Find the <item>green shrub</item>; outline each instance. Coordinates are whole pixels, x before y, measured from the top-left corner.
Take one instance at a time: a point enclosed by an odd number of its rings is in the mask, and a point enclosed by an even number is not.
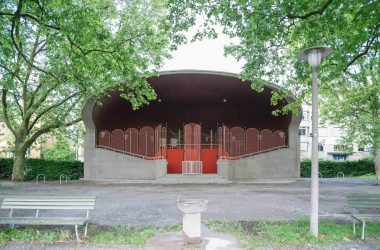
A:
[[[360,176],[370,174],[374,174],[375,172],[374,162],[373,159],[361,159],[363,160],[351,161],[343,161],[321,160],[319,162],[319,172],[322,174],[323,178],[332,178],[336,177],[339,172],[341,172],[346,176]],[[306,159],[301,161],[301,177],[311,177],[311,163],[310,159]]]
[[[61,161],[41,159],[26,159],[24,169],[24,181],[34,180],[38,174],[44,174],[47,180],[58,180],[61,174],[66,174],[70,180],[76,180],[83,177],[83,162],[77,161]],[[12,174],[13,162],[13,158],[0,158],[0,179],[11,179]]]

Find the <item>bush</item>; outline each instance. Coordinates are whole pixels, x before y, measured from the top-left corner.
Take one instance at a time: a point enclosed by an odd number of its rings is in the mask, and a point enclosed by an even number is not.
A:
[[[25,163],[24,174],[24,181],[35,180],[38,174],[44,174],[47,180],[59,180],[60,174],[66,174],[70,180],[78,180],[79,178],[83,178],[83,162],[77,161],[61,161],[41,159],[26,159]],[[11,179],[12,174],[13,162],[13,158],[0,158],[0,179]]]
[[[343,172],[345,176],[360,176],[370,174],[375,174],[375,170],[374,163],[373,159],[361,159],[363,160],[351,161],[343,161],[321,160],[319,162],[319,171],[322,175],[323,178],[335,178],[339,172]],[[310,159],[306,159],[301,161],[301,177],[311,177],[311,163]]]

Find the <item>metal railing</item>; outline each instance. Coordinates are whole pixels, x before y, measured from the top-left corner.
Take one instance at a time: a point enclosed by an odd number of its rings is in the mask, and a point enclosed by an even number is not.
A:
[[[127,151],[120,150],[110,147],[99,145],[97,145],[96,148],[101,148],[124,154],[140,158],[148,160],[160,160],[165,158],[162,156],[155,156],[149,157],[151,156],[146,156],[129,152]]]
[[[60,184],[62,184],[62,178],[65,178],[65,183],[69,182],[68,181],[68,178],[66,174],[61,174],[60,177]]]
[[[182,174],[202,174],[202,161],[182,161]]]
[[[264,153],[280,149],[284,148],[288,148],[288,146],[287,145],[283,145],[281,146],[275,147],[268,149],[255,152],[238,156],[220,156],[219,159],[224,160],[237,160],[239,159],[248,157]]]
[[[40,182],[39,181],[39,177],[42,176],[43,178],[43,182],[45,183],[46,182],[46,178],[44,174],[38,174],[36,177],[36,183]]]
[[[339,174],[338,172],[336,178],[341,178],[338,176],[342,176],[340,177],[345,178],[345,176],[343,172],[339,172]]]

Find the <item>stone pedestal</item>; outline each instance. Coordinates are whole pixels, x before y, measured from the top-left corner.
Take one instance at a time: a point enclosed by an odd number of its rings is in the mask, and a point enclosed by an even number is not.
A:
[[[180,200],[181,196],[179,196],[176,203],[177,209],[183,213],[183,236],[185,243],[190,244],[196,244],[201,242],[201,212],[205,211],[208,205],[208,201],[203,199],[186,199]]]
[[[183,235],[184,239],[187,243],[196,244],[201,242],[201,216],[200,212],[195,214],[184,214],[183,217]]]

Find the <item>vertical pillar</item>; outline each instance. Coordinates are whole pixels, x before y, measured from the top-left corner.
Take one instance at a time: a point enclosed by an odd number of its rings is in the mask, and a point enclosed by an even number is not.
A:
[[[318,218],[319,194],[318,175],[319,171],[318,160],[318,92],[317,88],[318,82],[317,76],[316,67],[312,67],[312,161],[311,168],[312,166],[311,173],[311,204],[310,227],[310,231],[314,236],[318,236]]]

